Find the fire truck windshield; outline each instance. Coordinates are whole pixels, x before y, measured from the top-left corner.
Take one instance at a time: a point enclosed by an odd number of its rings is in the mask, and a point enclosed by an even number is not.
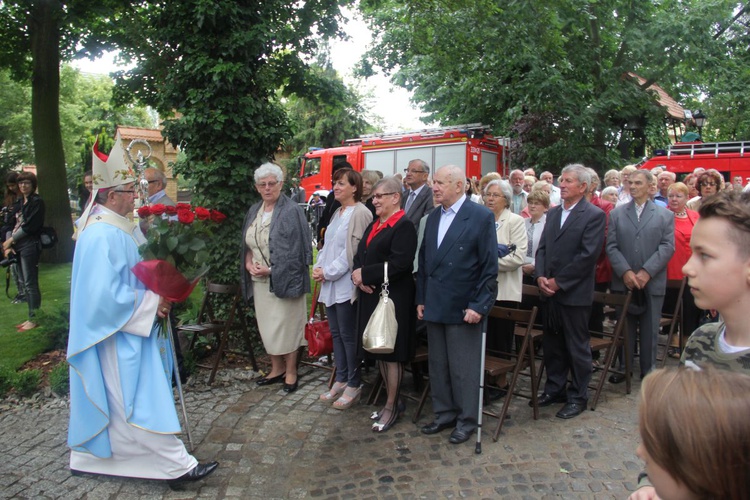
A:
[[[299,176],[304,177],[308,177],[319,173],[321,166],[321,158],[306,158],[303,164],[303,173]]]

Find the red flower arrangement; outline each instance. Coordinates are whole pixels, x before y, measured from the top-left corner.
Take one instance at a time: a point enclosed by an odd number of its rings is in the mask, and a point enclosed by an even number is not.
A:
[[[226,215],[214,210],[182,203],[175,206],[166,206],[162,204],[140,207],[137,214],[143,219],[154,216],[147,233],[147,242],[138,248],[144,260],[132,268],[135,275],[152,291],[172,302],[181,302],[186,300],[200,279],[208,270],[207,261],[209,257],[206,242],[212,235],[214,226],[226,219]]]

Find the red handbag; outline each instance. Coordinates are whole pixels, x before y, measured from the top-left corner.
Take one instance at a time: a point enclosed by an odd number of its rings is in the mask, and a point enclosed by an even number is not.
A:
[[[308,343],[308,351],[310,357],[318,357],[328,355],[333,352],[333,344],[328,319],[315,319],[315,310],[317,309],[319,290],[317,282],[314,287],[309,319],[305,326],[305,338]]]

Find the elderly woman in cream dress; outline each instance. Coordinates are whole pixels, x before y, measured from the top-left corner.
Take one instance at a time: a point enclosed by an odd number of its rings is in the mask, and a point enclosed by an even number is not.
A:
[[[262,199],[248,210],[243,226],[241,283],[245,300],[253,299],[260,333],[265,348],[271,359],[271,371],[264,377],[256,381],[257,385],[262,386],[284,382],[284,392],[291,393],[298,389],[297,370],[297,356],[299,348],[303,343],[304,325],[306,321],[306,295],[310,290],[309,266],[312,262],[312,246],[309,229],[302,209],[282,192],[283,173],[280,167],[270,162],[260,166],[254,173],[255,186]]]

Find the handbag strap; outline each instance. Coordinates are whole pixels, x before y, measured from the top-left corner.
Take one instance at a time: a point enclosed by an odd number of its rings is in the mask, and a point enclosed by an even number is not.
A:
[[[313,285],[312,299],[309,317],[310,322],[314,317],[315,312],[318,302],[319,291],[318,289],[319,283],[315,281],[314,287]]]
[[[388,270],[388,263],[387,260],[384,264],[384,280],[382,285],[381,286],[381,296],[384,297],[388,297],[389,293],[388,287],[389,285]]]

